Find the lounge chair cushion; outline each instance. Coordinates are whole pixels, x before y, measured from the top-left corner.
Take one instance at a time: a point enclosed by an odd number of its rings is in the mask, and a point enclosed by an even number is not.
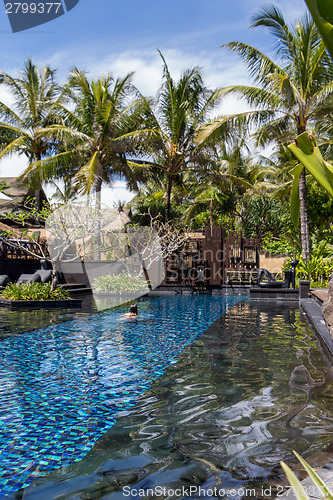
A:
[[[0,275],[0,286],[3,287],[12,281],[10,279],[8,276],[9,275]]]
[[[33,274],[21,274],[19,278],[16,283],[17,285],[23,283],[41,282],[41,278],[39,274],[35,273]]]
[[[42,270],[38,270],[35,274],[37,274],[40,276],[41,280],[43,283],[47,283],[47,282],[51,281],[52,277],[52,270],[48,270],[40,269]]]

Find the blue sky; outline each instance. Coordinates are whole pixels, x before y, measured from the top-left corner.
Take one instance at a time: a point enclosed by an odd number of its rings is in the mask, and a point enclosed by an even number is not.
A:
[[[22,67],[25,60],[30,57],[40,65],[49,64],[58,70],[58,78],[63,82],[73,65],[88,70],[92,77],[110,72],[115,76],[123,76],[131,71],[135,71],[134,82],[144,95],[154,95],[160,84],[162,64],[157,48],[164,54],[172,74],[177,77],[183,67],[200,66],[207,85],[213,88],[248,82],[249,78],[245,67],[237,56],[219,47],[225,43],[235,40],[250,43],[266,53],[271,54],[272,40],[263,28],[249,29],[251,17],[260,7],[272,2],[253,0],[171,0],[167,1],[133,0],[114,1],[110,0],[80,0],[79,4],[63,16],[44,25],[23,32],[12,34],[5,10],[4,3],[0,1],[0,69],[15,75]],[[288,21],[294,21],[306,12],[305,0],[281,0],[274,3],[280,7]],[[0,161],[0,176],[19,174],[23,167],[22,160],[12,161]],[[244,104],[230,98],[221,108],[221,112],[233,112],[244,109]],[[10,103],[10,97],[0,86],[0,100]]]
[[[80,0],[79,4],[72,10],[61,17],[42,26],[12,35],[3,2],[0,6],[0,42],[2,49],[0,59],[0,68],[9,71],[15,71],[29,55],[39,63],[48,62],[58,67],[60,77],[64,77],[73,65],[86,68],[93,72],[101,70],[114,72],[118,67],[119,59],[138,59],[151,63],[155,59],[161,65],[156,52],[157,47],[164,53],[173,52],[180,66],[201,65],[206,61],[217,61],[219,68],[223,67],[228,70],[231,63],[226,50],[220,49],[222,44],[232,40],[241,40],[269,52],[271,39],[261,27],[253,30],[248,29],[252,15],[264,3],[257,0],[171,0],[167,1],[137,0],[126,0],[119,2],[108,0]],[[277,3],[289,21],[298,18],[305,10],[305,0],[281,0]],[[224,83],[223,73],[219,77],[222,86]]]

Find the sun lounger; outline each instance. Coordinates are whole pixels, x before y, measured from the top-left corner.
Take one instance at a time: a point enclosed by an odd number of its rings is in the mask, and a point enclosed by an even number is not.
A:
[[[11,282],[10,277],[9,279],[8,275],[0,275],[0,290],[4,289],[5,286]]]
[[[16,283],[17,284],[26,283],[39,282],[46,283],[51,281],[52,279],[52,270],[46,269],[40,269],[31,274],[21,274]]]
[[[23,283],[42,282],[41,277],[37,272],[33,274],[21,274],[16,283],[18,285]]]
[[[50,282],[52,279],[52,270],[48,270],[42,269],[40,270],[39,270],[34,274],[38,274],[40,277],[42,282],[45,283]]]

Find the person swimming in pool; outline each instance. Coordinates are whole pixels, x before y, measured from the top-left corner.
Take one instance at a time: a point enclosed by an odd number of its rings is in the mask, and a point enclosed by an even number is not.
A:
[[[136,318],[140,316],[138,313],[138,309],[137,304],[131,304],[130,308],[130,312],[123,315],[122,318]]]

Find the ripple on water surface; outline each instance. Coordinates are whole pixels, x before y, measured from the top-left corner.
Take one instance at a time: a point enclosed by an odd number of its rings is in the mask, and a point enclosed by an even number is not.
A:
[[[332,365],[321,353],[315,337],[297,308],[275,305],[240,302],[227,312],[181,353],[178,357],[138,400],[129,412],[124,411],[117,413],[117,422],[101,438],[82,460],[57,470],[34,481],[32,485],[24,490],[25,500],[48,499],[123,499],[122,488],[127,485],[138,490],[160,486],[167,488],[184,488],[188,493],[191,485],[207,489],[219,484],[225,489],[255,488],[256,494],[251,494],[250,499],[262,499],[261,488],[280,478],[279,459],[290,460],[294,448],[306,457],[317,457],[326,449],[332,449],[333,409]],[[149,306],[161,311],[161,317],[170,315],[171,301],[160,301]],[[234,492],[225,498],[239,498]],[[174,307],[179,307],[182,299],[178,298]],[[329,460],[329,453],[325,452],[324,459]],[[208,299],[207,308],[212,307]],[[274,494],[264,498],[274,498]]]
[[[243,297],[181,297],[157,298],[140,303],[140,318],[136,320],[121,320],[120,316],[124,312],[121,308],[93,315],[84,319],[66,322],[4,339],[0,343],[1,368],[0,407],[0,490],[5,494],[30,484],[33,479],[61,466],[65,466],[82,459],[101,436],[114,425],[116,415],[122,410],[132,407],[141,393],[150,387],[152,382],[163,373],[168,366],[175,363],[182,350],[201,334],[230,307],[240,301]]]

